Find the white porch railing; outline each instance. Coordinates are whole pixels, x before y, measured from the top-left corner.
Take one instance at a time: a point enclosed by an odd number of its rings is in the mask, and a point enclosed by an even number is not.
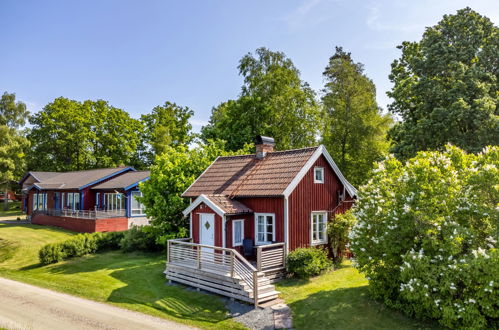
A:
[[[33,215],[38,214],[45,214],[51,216],[57,216],[74,218],[89,219],[93,220],[98,219],[102,219],[122,217],[126,216],[125,210],[106,210],[108,211],[102,210],[81,210],[61,209],[63,210],[55,209],[46,209],[44,210],[37,210],[33,211]]]
[[[286,248],[285,243],[275,243],[271,244],[263,245],[256,246],[257,252],[257,270],[265,272],[269,271],[280,270],[285,269],[286,265]]]
[[[182,264],[188,267],[215,273],[219,273],[234,278],[241,279],[247,287],[253,291],[254,306],[258,306],[258,270],[234,249],[224,248],[206,245],[191,243],[191,238],[185,239],[174,239],[168,241],[168,263],[173,263]]]

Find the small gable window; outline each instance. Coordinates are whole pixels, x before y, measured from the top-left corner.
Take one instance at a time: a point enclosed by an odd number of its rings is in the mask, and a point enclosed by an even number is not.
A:
[[[315,167],[314,170],[314,183],[324,183],[324,168],[322,167]]]
[[[243,244],[244,232],[244,220],[240,219],[242,220],[234,220],[232,224],[234,225],[232,227],[233,247],[240,246]]]

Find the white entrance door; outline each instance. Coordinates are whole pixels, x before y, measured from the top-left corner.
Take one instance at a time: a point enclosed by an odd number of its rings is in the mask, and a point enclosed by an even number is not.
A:
[[[215,226],[214,214],[208,214],[204,213],[200,215],[200,244],[214,246],[215,244],[214,236]],[[208,252],[214,252],[212,249],[202,248]]]

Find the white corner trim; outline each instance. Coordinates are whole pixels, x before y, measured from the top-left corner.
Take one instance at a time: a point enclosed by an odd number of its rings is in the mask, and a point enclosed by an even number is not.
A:
[[[290,251],[289,250],[290,241],[289,236],[289,202],[288,197],[284,197],[284,239],[286,252]]]
[[[190,213],[199,205],[204,202],[207,205],[214,211],[219,215],[224,218],[225,212],[211,201],[206,195],[202,194],[183,211],[183,215],[186,216]]]
[[[193,236],[192,232],[193,228],[192,218],[192,214],[190,211],[189,216],[189,238],[192,238],[193,240]]]
[[[226,248],[226,218],[225,213],[222,217],[222,247],[225,248]]]
[[[355,188],[347,181],[324,146],[320,145],[305,164],[292,181],[284,191],[283,194],[285,198],[289,197],[289,196],[315,163],[321,155],[324,155],[329,164],[344,186],[346,190],[347,190],[351,197],[355,196],[357,192]]]
[[[217,156],[217,158],[200,174],[195,180],[181,195],[183,198],[184,196],[184,195],[199,179],[200,178],[205,174],[208,170],[220,157],[221,156]]]

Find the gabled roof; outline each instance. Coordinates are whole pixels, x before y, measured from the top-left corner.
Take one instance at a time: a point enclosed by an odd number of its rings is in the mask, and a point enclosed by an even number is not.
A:
[[[206,195],[202,194],[183,211],[184,216],[188,215],[191,212],[198,206],[202,203],[204,203],[210,207],[214,211],[221,216],[228,215],[244,214],[253,213],[253,210],[249,208],[241,202],[231,199],[226,196],[220,195]]]
[[[83,189],[107,179],[111,178],[116,175],[130,171],[136,171],[131,167],[119,167],[115,168],[109,168],[78,171],[62,172],[29,172],[26,178],[31,175],[39,181],[35,183],[31,186],[43,190],[56,190],[79,189]]]
[[[268,153],[264,159],[256,159],[255,154],[248,155],[217,158],[181,196],[186,197],[196,197],[202,195],[224,195],[230,198],[237,197],[256,197],[289,196],[304,176],[322,154],[326,159],[352,198],[356,195],[356,190],[343,176],[324,146],[274,152]]]
[[[133,171],[125,173],[107,181],[92,187],[92,189],[121,189],[128,190],[136,186],[140,183],[148,179],[150,175],[150,171]]]

